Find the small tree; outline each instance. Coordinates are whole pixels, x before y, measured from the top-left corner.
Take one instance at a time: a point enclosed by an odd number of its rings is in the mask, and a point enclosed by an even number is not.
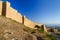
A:
[[[37,25],[36,24],[35,29],[36,27],[39,32],[43,32],[43,31],[42,27],[41,27]]]
[[[37,29],[41,27],[37,25],[34,27],[37,28]]]

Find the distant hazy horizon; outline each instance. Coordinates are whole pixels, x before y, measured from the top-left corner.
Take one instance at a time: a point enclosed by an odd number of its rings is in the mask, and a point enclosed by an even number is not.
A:
[[[29,19],[35,22],[46,24],[60,24],[60,0],[2,0],[4,1],[8,1],[12,4],[10,5],[17,10],[19,11],[17,12],[19,12],[23,15],[24,15]]]

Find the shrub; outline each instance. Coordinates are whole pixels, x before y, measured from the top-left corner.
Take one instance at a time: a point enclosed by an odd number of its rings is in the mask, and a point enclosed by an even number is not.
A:
[[[41,27],[37,25],[35,25],[35,29],[36,27],[37,29]]]
[[[37,25],[35,27],[37,30],[38,31],[41,33],[43,33],[45,31],[42,29],[43,28]]]
[[[50,34],[46,34],[46,38],[47,37],[51,40],[57,40],[55,37]]]

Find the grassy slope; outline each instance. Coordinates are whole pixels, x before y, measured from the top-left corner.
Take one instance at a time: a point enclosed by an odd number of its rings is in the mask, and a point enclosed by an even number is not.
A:
[[[35,36],[24,31],[23,29],[27,27],[15,21],[5,17],[0,16],[0,40],[36,40],[36,37]]]
[[[0,40],[38,40],[36,39],[41,40],[51,40],[49,39],[53,40],[49,37],[51,35],[46,35],[46,33],[38,30],[32,29],[23,25],[24,24],[19,23],[14,20],[12,20],[8,18],[1,16],[0,17]]]

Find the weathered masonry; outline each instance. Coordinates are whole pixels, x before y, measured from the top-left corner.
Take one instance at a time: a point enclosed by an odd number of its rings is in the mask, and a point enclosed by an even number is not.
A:
[[[31,28],[34,28],[35,27],[35,25],[38,25],[40,26],[44,24],[37,24],[37,23],[35,23],[25,17],[25,16],[22,16],[20,13],[18,13],[19,12],[11,7],[9,2],[2,2],[0,1],[0,15],[5,16],[5,17],[10,18],[18,22],[24,24],[26,26]],[[45,28],[45,27],[44,27]],[[45,30],[46,30],[46,29]]]

